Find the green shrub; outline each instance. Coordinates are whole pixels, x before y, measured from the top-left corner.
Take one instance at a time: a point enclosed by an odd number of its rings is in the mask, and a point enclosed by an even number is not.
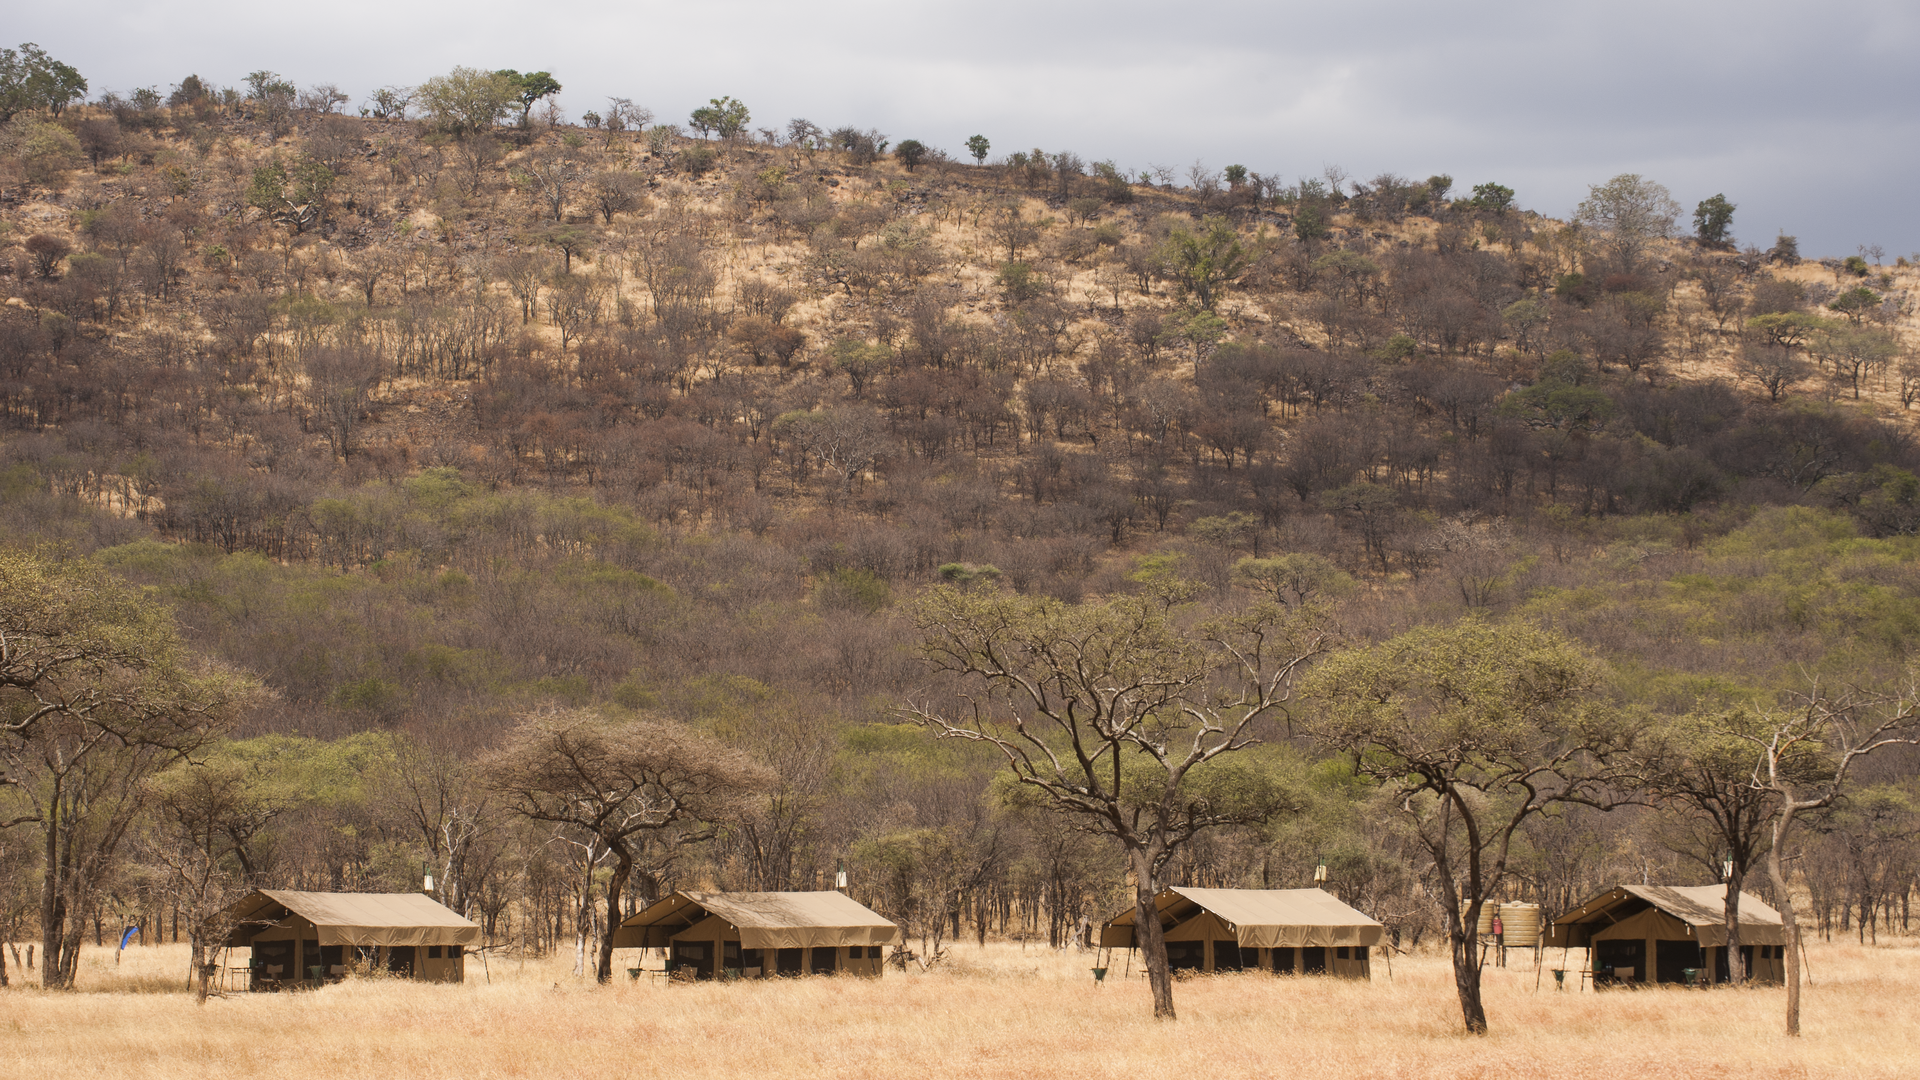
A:
[[[718,155],[711,147],[700,145],[693,145],[681,151],[677,159],[678,168],[689,175],[700,176],[710,171],[716,163]]]

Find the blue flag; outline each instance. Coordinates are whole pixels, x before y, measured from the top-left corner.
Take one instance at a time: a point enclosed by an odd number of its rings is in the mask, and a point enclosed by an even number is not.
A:
[[[120,950],[124,950],[132,937],[140,932],[139,926],[129,926],[124,932],[119,946]]]

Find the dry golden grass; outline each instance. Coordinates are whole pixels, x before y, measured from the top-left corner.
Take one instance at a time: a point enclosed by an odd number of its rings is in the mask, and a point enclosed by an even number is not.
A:
[[[1448,968],[1441,956],[1402,957],[1370,983],[1248,975],[1198,979],[1177,984],[1178,1023],[1155,1023],[1140,970],[1096,988],[1087,956],[998,945],[958,948],[955,962],[930,974],[890,972],[882,981],[825,978],[728,985],[669,986],[650,980],[601,988],[571,977],[567,960],[495,961],[491,986],[475,962],[465,986],[360,981],[304,993],[230,996],[199,1007],[180,987],[184,947],[134,948],[116,971],[108,949],[83,956],[82,992],[57,995],[19,986],[0,995],[0,1076],[124,1078],[251,1075],[461,1077],[1138,1077],[1190,1075],[1434,1078],[1913,1077],[1920,1074],[1920,1029],[1911,1016],[1920,995],[1920,946],[1906,942],[1878,947],[1814,944],[1803,1038],[1781,1035],[1782,990],[1555,993],[1549,973],[1536,993],[1532,968],[1489,969],[1487,997],[1494,1032],[1484,1039],[1462,1035]]]

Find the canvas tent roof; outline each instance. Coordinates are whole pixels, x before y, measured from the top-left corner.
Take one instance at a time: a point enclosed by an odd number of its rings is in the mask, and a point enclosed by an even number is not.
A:
[[[739,933],[742,948],[769,949],[894,944],[902,939],[897,925],[838,891],[734,893],[679,892],[669,895],[624,920],[615,933],[615,947],[665,947],[674,936],[711,915],[723,921],[731,932]]]
[[[1724,917],[1725,884],[1688,887],[1652,885],[1623,885],[1602,893],[1555,919],[1545,941],[1555,947],[1583,947],[1612,927],[1652,908],[1678,922],[1682,932],[1704,946],[1713,947],[1726,944]],[[1776,945],[1786,943],[1780,913],[1744,890],[1740,896],[1741,943]]]
[[[258,890],[227,908],[227,915],[237,924],[229,937],[229,945],[246,945],[266,930],[284,926],[290,913],[315,924],[321,945],[394,946],[472,944],[480,941],[480,927],[422,893],[328,893],[279,890]]]
[[[1154,901],[1164,926],[1186,921],[1204,909],[1220,919],[1243,947],[1282,947],[1375,945],[1382,939],[1385,927],[1321,889],[1257,890],[1186,888],[1165,889]],[[1134,945],[1134,912],[1131,908],[1108,921],[1101,930],[1102,946],[1129,947]]]

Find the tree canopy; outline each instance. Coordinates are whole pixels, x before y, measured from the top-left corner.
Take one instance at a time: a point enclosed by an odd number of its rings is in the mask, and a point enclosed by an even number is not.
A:
[[[927,664],[954,681],[939,695],[910,704],[906,714],[944,737],[987,743],[1002,753],[1016,791],[1084,828],[1116,839],[1127,852],[1136,881],[1135,904],[1157,1017],[1175,1016],[1165,950],[1153,907],[1168,861],[1205,829],[1263,821],[1295,805],[1284,778],[1246,752],[1283,716],[1299,670],[1334,641],[1317,608],[1289,609],[1263,602],[1184,626],[1165,605],[1176,594],[1117,596],[1071,605],[983,588],[938,586],[914,612]]]
[[[1466,1028],[1477,1034],[1487,1030],[1475,926],[1479,911],[1505,878],[1516,832],[1531,818],[1566,804],[1606,805],[1622,795],[1613,786],[1627,776],[1624,753],[1633,747],[1639,725],[1605,699],[1605,667],[1563,636],[1522,623],[1498,624],[1473,616],[1450,625],[1415,628],[1382,643],[1331,655],[1310,673],[1301,691],[1323,707],[1303,712],[1297,730],[1354,756],[1358,771],[1389,786],[1433,863],[1453,950],[1455,981]]]
[[[465,67],[456,67],[450,73],[429,79],[416,92],[416,101],[438,128],[459,138],[470,138],[490,131],[500,123],[512,106],[520,101],[525,88],[515,76]]]
[[[655,859],[642,868],[657,874],[682,846],[713,838],[718,825],[743,816],[749,798],[771,785],[771,775],[745,753],[683,727],[654,720],[615,720],[580,709],[552,708],[529,713],[485,766],[492,785],[521,816],[573,831],[614,858],[598,960],[598,979],[611,979],[613,934],[620,920],[619,905],[633,871],[647,852],[635,838],[653,838]]]
[[[1576,207],[1574,220],[1600,233],[1607,249],[1623,267],[1633,268],[1650,243],[1670,236],[1682,209],[1665,186],[1636,174],[1621,174],[1603,184],[1590,187],[1588,196]]]
[[[57,118],[71,103],[83,99],[88,89],[88,82],[75,68],[50,56],[36,44],[25,43],[16,48],[0,48],[0,124],[23,112],[43,111]]]

